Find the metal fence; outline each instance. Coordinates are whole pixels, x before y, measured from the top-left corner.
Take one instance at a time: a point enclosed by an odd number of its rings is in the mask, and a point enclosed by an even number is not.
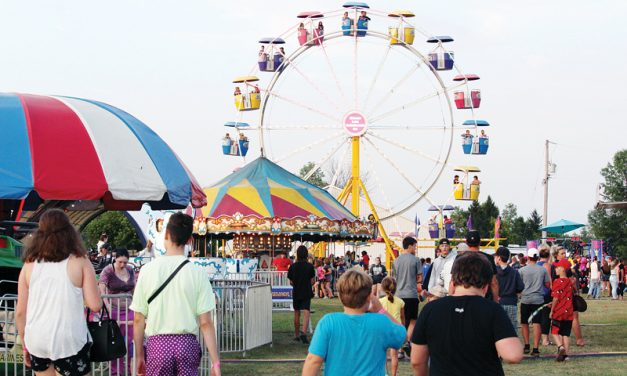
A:
[[[241,352],[245,355],[246,351],[262,345],[272,343],[272,302],[270,284],[246,280],[213,280],[212,284],[216,295],[216,310],[212,312],[215,326],[219,352]],[[6,295],[0,298],[0,375],[33,375],[32,371],[25,367],[22,344],[18,335],[15,320],[15,308],[18,298],[14,295]],[[127,340],[127,356],[110,362],[92,363],[92,374],[97,376],[112,375],[135,375],[133,333],[133,313],[129,308],[132,296],[127,294],[103,295],[103,299],[107,303],[112,319],[117,320],[122,333]],[[200,369],[200,375],[210,375],[211,363],[202,335],[198,332],[198,338],[203,350]],[[92,312],[89,319],[98,320],[99,313]]]
[[[271,288],[270,284],[247,280],[213,280],[212,284],[217,296],[217,320],[218,345],[221,352],[241,352],[245,355],[247,350],[266,344],[272,343],[272,301]]]

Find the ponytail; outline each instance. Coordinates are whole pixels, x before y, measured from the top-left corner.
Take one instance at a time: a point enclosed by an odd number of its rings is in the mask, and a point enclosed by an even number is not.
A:
[[[381,283],[381,286],[383,290],[386,294],[389,302],[394,303],[395,298],[394,296],[397,287],[396,282],[394,278],[388,276],[383,279]]]
[[[386,291],[387,299],[392,303],[394,303],[394,296],[390,291]]]

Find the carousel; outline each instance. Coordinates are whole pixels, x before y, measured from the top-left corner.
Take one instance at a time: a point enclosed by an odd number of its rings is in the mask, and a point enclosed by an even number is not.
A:
[[[290,252],[295,242],[311,246],[317,242],[342,240],[353,241],[372,239],[375,224],[367,219],[359,219],[337,201],[326,191],[305,181],[265,158],[261,157],[204,190],[208,200],[206,206],[202,208],[202,217],[196,217],[194,224],[194,251],[196,255],[209,258],[254,259],[261,255],[273,256],[278,252]]]

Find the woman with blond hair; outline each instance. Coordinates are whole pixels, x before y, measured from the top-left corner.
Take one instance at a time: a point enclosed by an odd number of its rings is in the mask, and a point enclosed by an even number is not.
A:
[[[24,345],[24,362],[27,367],[31,367],[36,375],[66,375],[87,375],[91,370],[89,355],[90,344],[84,311],[84,304],[93,311],[99,311],[103,305],[96,282],[95,272],[79,235],[64,212],[55,208],[44,213],[39,222],[39,227],[24,255],[24,265],[19,277],[16,316],[18,331]]]

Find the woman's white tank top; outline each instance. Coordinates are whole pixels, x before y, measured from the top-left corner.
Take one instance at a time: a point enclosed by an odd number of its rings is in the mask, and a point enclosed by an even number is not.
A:
[[[34,263],[30,279],[25,331],[25,344],[30,353],[37,357],[56,360],[77,354],[85,345],[89,338],[84,310],[83,295],[82,289],[75,286],[70,279],[67,270],[69,258],[59,262],[38,262]]]

